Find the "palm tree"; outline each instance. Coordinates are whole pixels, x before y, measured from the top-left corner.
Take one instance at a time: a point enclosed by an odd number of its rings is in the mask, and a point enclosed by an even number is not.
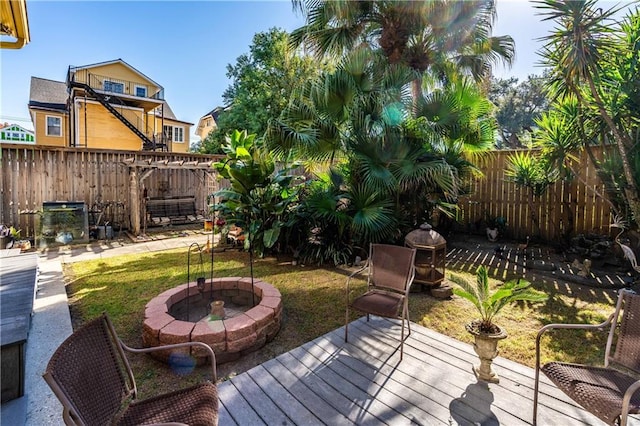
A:
[[[495,2],[491,0],[460,1],[452,0],[424,1],[405,1],[387,0],[365,1],[293,0],[294,8],[303,12],[307,24],[292,33],[291,42],[297,45],[304,43],[317,55],[342,55],[361,45],[367,45],[377,50],[389,64],[406,66],[415,73],[411,88],[415,99],[420,94],[423,75],[428,72],[437,80],[449,80],[459,74],[469,74],[477,81],[489,77],[492,65],[502,61],[510,65],[515,53],[513,39],[508,36],[495,37],[491,35],[495,14]]]
[[[378,66],[377,57],[368,47],[362,46],[344,57],[333,73],[327,73],[302,91],[303,95],[293,99],[286,111],[270,128],[266,141],[270,148],[285,153],[294,150],[315,161],[329,159],[332,165],[342,164],[344,186],[339,195],[340,203],[331,204],[343,214],[348,212],[353,219],[348,234],[340,232],[333,235],[344,235],[358,242],[389,240],[396,239],[401,234],[398,229],[407,230],[427,219],[433,206],[447,212],[454,208],[464,177],[477,171],[472,162],[474,156],[491,149],[496,128],[495,120],[490,118],[491,105],[470,80],[463,80],[443,86],[418,99],[417,108],[411,108],[412,100],[407,89],[413,75],[404,67],[396,65]],[[336,194],[324,192],[326,196],[335,201]],[[331,206],[324,201],[316,208]],[[322,220],[328,220],[332,215],[323,214]],[[391,200],[391,209],[386,203]]]
[[[611,24],[612,18],[620,9],[614,8],[604,11],[596,6],[596,0],[569,1],[546,0],[537,2],[536,7],[540,9],[545,20],[555,20],[558,24],[558,28],[545,38],[547,43],[541,53],[544,63],[551,67],[553,87],[557,96],[563,96],[569,93],[575,96],[584,108],[594,107],[602,119],[611,134],[619,152],[626,184],[624,188],[625,195],[636,221],[640,225],[640,196],[630,160],[634,143],[628,131],[618,118],[611,102],[616,98],[607,97],[607,91],[614,90],[619,91],[619,86],[609,84],[607,68],[616,68],[615,58],[628,56],[630,63],[638,60],[638,43],[633,41],[625,46],[624,39],[616,38],[616,28]],[[636,23],[638,13],[636,8]]]

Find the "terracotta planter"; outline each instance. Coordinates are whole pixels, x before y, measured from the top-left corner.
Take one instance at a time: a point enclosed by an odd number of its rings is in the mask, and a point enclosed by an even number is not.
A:
[[[499,352],[497,348],[498,342],[507,337],[507,333],[503,329],[499,328],[499,332],[494,334],[480,333],[475,330],[469,323],[465,327],[467,331],[475,337],[474,349],[480,360],[480,364],[473,367],[473,371],[478,379],[491,383],[499,383],[499,376],[493,371],[492,366],[493,359],[497,356]]]

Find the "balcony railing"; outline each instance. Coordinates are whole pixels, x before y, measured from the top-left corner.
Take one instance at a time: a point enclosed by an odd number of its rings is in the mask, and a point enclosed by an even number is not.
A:
[[[150,92],[156,89],[156,87],[132,81],[125,80],[94,74],[85,69],[75,70],[70,66],[68,74],[68,81],[71,83],[75,82],[89,85],[95,90],[101,91],[105,93],[111,93],[115,95],[126,95],[157,100],[164,100],[164,90],[162,89],[152,94]]]

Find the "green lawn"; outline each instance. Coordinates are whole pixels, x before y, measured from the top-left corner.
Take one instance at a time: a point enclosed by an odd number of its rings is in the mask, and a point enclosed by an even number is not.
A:
[[[140,347],[144,305],[151,299],[163,291],[187,281],[187,253],[185,249],[139,255],[133,255],[69,264],[64,267],[74,328],[104,311],[109,313],[119,334],[127,344]],[[302,266],[292,266],[289,262],[268,258],[254,261],[254,275],[276,287],[281,291],[284,305],[283,324],[280,332],[272,342],[258,352],[256,363],[276,356],[343,325],[344,319],[346,278],[352,269]],[[542,325],[552,322],[602,322],[612,311],[611,292],[593,289],[577,290],[568,286],[539,282],[534,287],[550,294],[547,302],[535,305],[520,304],[505,308],[496,322],[508,331],[509,337],[500,343],[500,355],[529,366],[534,366],[534,342],[537,331]],[[456,297],[451,300],[437,300],[424,293],[412,293],[410,300],[410,313],[413,321],[460,340],[471,343],[471,338],[464,329],[464,324],[476,317],[474,308],[466,301]],[[602,360],[605,335],[595,338],[589,333],[575,332],[555,333],[546,343],[544,359],[576,360],[598,362]],[[180,378],[169,372],[168,368],[144,355],[133,356],[132,362],[143,397],[167,389],[164,385],[177,385]],[[229,251],[215,254],[215,276],[249,276],[248,256],[245,252]],[[210,265],[207,257],[203,269],[192,254],[192,280],[202,269],[208,278]],[[247,363],[223,367],[227,374],[240,373]],[[206,371],[202,368],[190,377],[192,381],[198,380]],[[364,288],[364,280],[359,284]]]

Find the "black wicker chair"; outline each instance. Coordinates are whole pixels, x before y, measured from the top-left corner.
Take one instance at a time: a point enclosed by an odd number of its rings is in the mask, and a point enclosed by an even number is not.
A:
[[[50,359],[44,378],[62,404],[64,422],[68,425],[102,425],[113,424],[124,425],[159,424],[218,425],[218,397],[216,384],[215,355],[208,345],[198,342],[183,343],[152,348],[140,349],[128,348],[117,336],[108,316],[104,314],[80,328],[64,341]],[[170,350],[196,345],[199,350],[207,351],[211,358],[212,377],[213,383],[207,382],[144,400],[136,400],[137,390],[133,374],[124,351],[139,353],[157,350]]]
[[[402,360],[403,351],[405,319],[407,323],[409,335],[411,331],[408,307],[408,299],[410,288],[415,276],[415,263],[416,249],[398,246],[381,244],[371,244],[369,257],[364,267],[350,275],[347,281],[347,301],[345,331],[345,342],[348,342],[348,326],[350,318],[349,310],[351,308],[367,314],[367,321],[370,314],[388,318],[393,318],[402,320],[402,326],[400,347]],[[351,279],[368,268],[367,285],[367,292],[351,300],[350,287]]]
[[[533,424],[537,423],[537,409],[539,386],[539,376],[540,370],[561,390],[585,409],[610,425],[626,425],[628,415],[640,413],[640,367],[640,296],[628,290],[621,290],[619,296],[615,312],[604,322],[596,325],[576,324],[551,324],[544,327],[539,331],[536,342],[536,362],[533,417]],[[605,351],[604,367],[558,362],[550,362],[540,367],[540,345],[541,337],[546,331],[559,328],[568,329],[586,329],[603,331],[608,329],[609,333]],[[611,352],[615,338],[615,348],[612,356]]]

